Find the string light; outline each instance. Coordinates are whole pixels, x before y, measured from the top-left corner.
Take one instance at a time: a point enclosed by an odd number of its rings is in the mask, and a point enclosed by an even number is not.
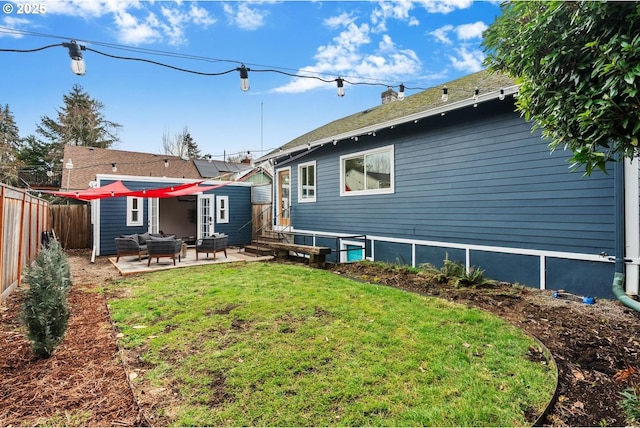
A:
[[[68,48],[70,59],[71,57],[71,69],[74,74],[79,75],[84,75],[86,72],[86,67],[83,59],[82,50],[86,50],[86,46],[79,46],[75,40],[71,40],[71,43],[63,43],[62,46]]]
[[[340,97],[344,97],[345,94],[344,89],[344,81],[342,78],[338,77],[336,80],[337,84],[337,95]]]
[[[246,68],[244,64],[243,63],[239,69],[238,69],[240,73],[240,85],[241,89],[243,92],[247,92],[250,88],[248,77],[248,73],[249,69]]]
[[[117,172],[117,168],[116,163],[112,163],[111,166],[112,172]]]
[[[83,45],[78,44],[76,40],[62,43],[44,46],[40,48],[22,50],[16,49],[0,49],[0,52],[35,52],[53,47],[61,46],[66,48],[72,61],[71,67],[74,74],[79,75],[86,75],[86,68],[82,51],[88,51],[111,58],[149,63],[179,71],[205,76],[219,76],[239,71],[241,82],[241,90],[245,92],[250,90],[248,76],[249,72],[266,72],[275,73],[297,78],[315,79],[327,83],[336,82],[339,97],[344,97],[344,84],[357,85],[382,86],[393,89],[394,85],[380,82],[352,81],[342,77],[334,78],[322,78],[315,72],[309,71],[310,75],[300,74],[303,70],[296,73],[287,72],[280,69],[265,69],[249,68],[243,63],[234,60],[210,58],[192,55],[187,55],[150,49],[136,48],[94,41],[90,41],[91,44],[149,54],[191,59],[218,63],[223,62],[230,62],[240,64],[240,66],[219,72],[203,72],[179,67],[148,59],[109,54]],[[5,33],[55,38],[62,38],[64,37],[17,30],[0,26],[0,33]],[[417,90],[422,91],[434,88],[414,87],[407,87],[402,82],[399,86],[397,100],[404,100],[406,90]],[[442,89],[442,101],[446,102],[449,98],[448,89],[445,85]],[[476,100],[479,92],[478,87],[473,93]],[[503,92],[500,99],[504,99]]]

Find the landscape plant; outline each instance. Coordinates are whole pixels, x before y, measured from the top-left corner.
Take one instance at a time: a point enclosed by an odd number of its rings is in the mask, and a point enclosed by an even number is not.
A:
[[[27,329],[27,335],[35,355],[44,358],[49,358],[63,339],[67,329],[70,312],[67,299],[68,292],[71,286],[70,268],[67,257],[57,240],[53,238],[48,246],[41,249],[33,264],[26,269],[24,280],[29,286],[25,296],[21,314],[21,321]]]
[[[550,399],[557,379],[551,360],[530,359],[531,349],[540,350],[537,342],[508,323],[488,313],[439,299],[413,294],[395,288],[355,281],[330,272],[297,265],[257,263],[228,264],[176,269],[123,279],[108,289],[109,306],[123,349],[134,391],[149,398],[153,395],[153,404],[145,415],[154,425],[225,426],[520,426],[532,423]]]

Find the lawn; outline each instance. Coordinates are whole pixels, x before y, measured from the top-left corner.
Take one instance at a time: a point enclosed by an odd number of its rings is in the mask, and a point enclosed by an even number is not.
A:
[[[501,319],[482,311],[388,287],[357,282],[328,272],[296,265],[268,263],[214,265],[170,270],[119,280],[109,290],[109,307],[127,355],[136,355],[138,365],[132,365],[130,377],[137,393],[143,392],[156,421],[164,425],[227,426],[520,426],[531,424],[551,398],[556,382],[555,367],[529,356],[539,349],[535,341]]]

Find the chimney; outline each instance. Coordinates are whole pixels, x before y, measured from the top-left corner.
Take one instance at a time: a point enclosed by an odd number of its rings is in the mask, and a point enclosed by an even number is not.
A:
[[[381,96],[383,105],[397,100],[398,98],[398,93],[394,91],[390,86],[386,91],[382,92]]]

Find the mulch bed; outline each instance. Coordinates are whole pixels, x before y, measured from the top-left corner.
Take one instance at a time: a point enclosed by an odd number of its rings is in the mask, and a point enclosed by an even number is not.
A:
[[[18,321],[24,287],[15,291],[0,309],[0,348],[2,352],[0,363],[0,426],[32,426],[41,424],[64,426],[147,426],[154,416],[145,417],[131,389],[121,358],[104,295],[96,291],[118,277],[117,271],[106,258],[98,258],[95,264],[90,264],[88,252],[69,252],[74,284],[69,296],[72,314],[68,331],[62,344],[49,359],[36,359]],[[502,284],[487,288],[457,288],[449,285],[428,282],[421,275],[359,264],[331,266],[336,273],[365,281],[379,283],[479,307],[497,314],[538,338],[553,354],[559,368],[559,396],[544,423],[556,426],[625,426],[625,417],[617,404],[621,390],[640,380],[632,376],[622,380],[620,374],[631,368],[640,369],[640,315],[615,301],[598,300],[595,305],[556,299],[548,292]]]

